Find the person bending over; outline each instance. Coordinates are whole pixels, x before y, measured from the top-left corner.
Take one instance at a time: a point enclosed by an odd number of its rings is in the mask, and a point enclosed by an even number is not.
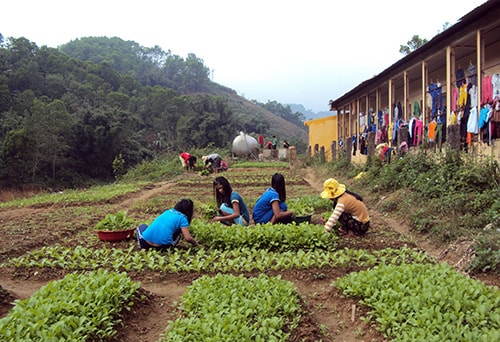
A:
[[[340,233],[346,237],[351,237],[363,235],[368,231],[370,224],[370,219],[368,211],[363,201],[362,197],[357,194],[346,189],[345,185],[339,183],[336,179],[330,178],[324,182],[324,190],[321,194],[320,197],[331,199],[334,203],[335,207],[333,212],[327,221],[323,221],[325,230],[329,233],[338,221],[341,227],[339,229]]]
[[[150,225],[142,224],[137,228],[137,238],[140,249],[148,249],[153,248],[159,250],[167,250],[172,249],[176,246],[182,234],[185,240],[195,246],[200,244],[190,235],[189,226],[193,217],[194,205],[191,199],[181,199],[174,207],[165,211],[160,215],[154,219]]]

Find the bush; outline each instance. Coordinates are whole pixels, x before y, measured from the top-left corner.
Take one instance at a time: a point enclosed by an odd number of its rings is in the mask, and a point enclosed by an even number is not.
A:
[[[489,232],[482,235],[477,239],[472,248],[475,250],[475,257],[472,261],[469,267],[469,270],[475,273],[484,272],[489,272],[500,273],[500,235],[499,231],[494,230],[494,231]]]

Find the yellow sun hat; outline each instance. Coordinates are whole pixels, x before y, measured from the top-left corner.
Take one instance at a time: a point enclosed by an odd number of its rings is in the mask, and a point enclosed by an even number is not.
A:
[[[336,179],[330,178],[324,181],[324,191],[319,195],[323,198],[327,198],[332,199],[336,198],[340,196],[346,191],[346,187],[344,184],[340,184]]]

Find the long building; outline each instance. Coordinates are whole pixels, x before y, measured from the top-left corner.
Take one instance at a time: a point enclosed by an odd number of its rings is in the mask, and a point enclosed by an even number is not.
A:
[[[309,127],[309,147],[311,155],[323,151],[329,161],[337,150],[347,149],[348,154],[355,147],[359,150],[362,143],[368,143],[375,146],[384,143],[398,151],[402,142],[406,142],[410,149],[421,145],[457,148],[479,156],[491,156],[500,161],[500,0],[490,0],[464,16],[455,24],[372,78],[361,83],[337,99],[330,101],[330,110],[335,114],[329,117],[306,121],[305,125]],[[362,161],[364,154],[358,153],[356,157]]]

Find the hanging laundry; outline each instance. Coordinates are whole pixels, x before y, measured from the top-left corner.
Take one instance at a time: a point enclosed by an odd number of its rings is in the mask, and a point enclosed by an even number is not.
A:
[[[431,83],[428,88],[428,93],[430,94],[432,101],[432,118],[435,118],[436,114],[437,114],[438,110],[442,110],[442,92],[441,85],[438,81],[438,83]]]
[[[482,80],[482,84],[481,95],[482,99],[481,100],[481,104],[485,104],[491,102],[493,99],[493,91],[492,76],[490,75],[485,75]]]
[[[492,99],[495,100],[500,100],[500,74],[496,74],[492,75]]]
[[[467,100],[467,86],[465,83],[460,87],[459,92],[459,100],[458,104],[459,108],[463,108],[466,104]]]
[[[458,92],[457,88],[453,87],[452,92],[452,100],[451,109],[454,113],[457,109],[458,93]]]
[[[417,119],[416,118],[414,125],[413,144],[415,146],[419,146],[422,140],[423,127],[423,123],[421,120]]]
[[[489,121],[493,112],[493,108],[488,104],[485,105],[485,106],[481,108],[479,117],[479,121],[478,125],[480,129],[483,129]]]
[[[413,145],[414,128],[416,119],[416,117],[412,117],[409,122],[408,125],[409,141],[409,143]]]
[[[383,127],[383,113],[380,109],[378,112],[378,125],[380,128]]]
[[[465,74],[463,70],[460,65],[459,65],[456,71],[456,75],[455,73],[456,79],[456,84],[457,88],[459,88],[464,84],[466,83],[465,76]]]
[[[470,62],[470,63],[467,70],[468,76],[468,83],[473,85],[477,86],[477,77],[476,66],[471,63],[473,62]]]
[[[478,105],[478,99],[477,88],[475,85],[471,85],[469,90],[470,102],[470,106],[473,107],[477,107]]]
[[[437,124],[436,120],[433,120],[429,123],[428,128],[428,132],[427,137],[429,142],[434,142],[436,137],[436,130]]]
[[[421,113],[420,108],[419,101],[414,101],[414,106],[413,115],[418,116],[420,116]]]
[[[359,122],[360,130],[363,130],[366,126],[366,115],[362,112],[360,112],[359,115]]]

